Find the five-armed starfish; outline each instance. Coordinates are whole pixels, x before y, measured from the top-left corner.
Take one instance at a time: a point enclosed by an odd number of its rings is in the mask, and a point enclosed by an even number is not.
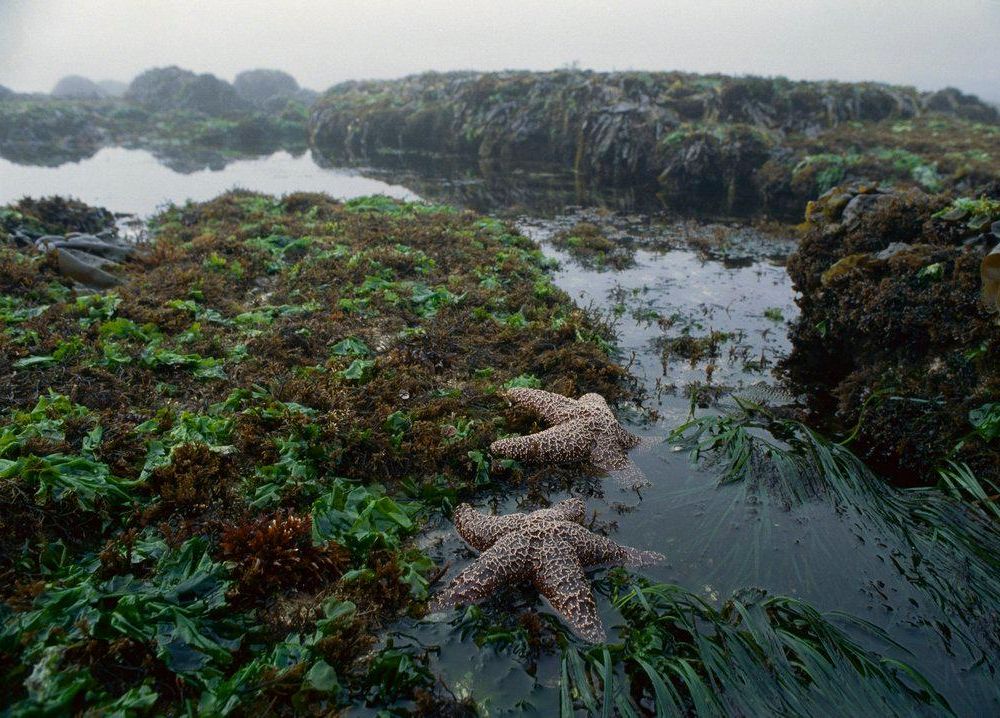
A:
[[[448,588],[438,595],[431,605],[431,611],[442,610],[451,604],[476,602],[514,584],[530,581],[580,638],[593,642],[603,642],[606,636],[583,568],[604,565],[642,566],[662,561],[665,557],[658,553],[631,548],[594,533],[580,525],[585,515],[585,506],[580,499],[567,499],[549,508],[526,514],[519,513],[502,516],[484,515],[465,503],[454,511],[454,523],[459,534],[470,546],[481,552],[479,558],[459,574]]]
[[[643,472],[627,455],[630,450],[641,444],[644,440],[622,428],[603,397],[593,393],[586,394],[576,400],[558,394],[530,388],[513,388],[502,393],[511,403],[527,407],[540,415],[553,427],[531,435],[497,440],[491,444],[490,450],[495,456],[539,463],[558,463],[589,460],[594,466],[615,474],[623,488],[634,489],[650,484]]]

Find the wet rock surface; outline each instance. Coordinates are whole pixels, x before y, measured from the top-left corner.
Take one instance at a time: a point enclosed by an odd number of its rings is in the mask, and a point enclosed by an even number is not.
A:
[[[1000,238],[992,234],[981,213],[1000,215],[995,188],[988,188],[979,200],[956,200],[915,190],[887,190],[857,184],[838,187],[808,206],[806,231],[798,250],[788,261],[788,271],[800,293],[802,314],[792,329],[793,350],[784,368],[814,399],[815,421],[829,430],[830,425],[853,436],[853,446],[874,468],[897,482],[910,485],[937,483],[936,469],[949,461],[965,462],[983,476],[995,476],[1000,457],[994,415],[1000,390],[1000,332],[995,313],[995,261],[988,254]]]
[[[312,145],[333,157],[354,161],[370,161],[400,153],[442,154],[509,163],[552,163],[598,185],[658,187],[668,204],[727,212],[765,211],[789,216],[798,214],[804,201],[848,178],[895,179],[935,189],[983,177],[996,168],[996,159],[975,152],[997,140],[997,110],[961,92],[921,93],[913,89],[869,83],[793,82],[788,80],[675,73],[557,71],[544,73],[430,73],[394,81],[350,82],[333,87],[312,108],[309,127]]]

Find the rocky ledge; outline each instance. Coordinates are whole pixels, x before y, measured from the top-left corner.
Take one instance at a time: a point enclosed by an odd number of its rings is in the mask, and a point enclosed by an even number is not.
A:
[[[657,186],[669,204],[727,212],[758,210],[797,216],[805,201],[845,180],[865,177],[917,185],[933,191],[953,187],[961,190],[996,174],[1000,161],[991,150],[1000,135],[997,109],[952,88],[932,93],[873,83],[795,82],[784,79],[642,72],[602,73],[569,70],[552,72],[432,73],[392,81],[348,82],[332,87],[312,108],[310,120],[311,144],[333,158],[364,161],[401,153],[461,156],[478,160],[556,164],[596,184]]]
[[[837,187],[809,205],[803,240],[787,267],[800,295],[801,316],[792,330],[793,351],[785,366],[791,377],[817,397],[814,417],[835,417],[836,429],[852,437],[852,447],[879,471],[902,484],[935,484],[938,469],[950,462],[965,462],[981,476],[993,477],[1000,462],[1000,362],[1000,327],[997,320],[997,289],[1000,283],[996,249],[1000,236],[1000,185],[993,183],[977,197],[954,200],[915,189],[891,190],[856,184]],[[828,429],[829,419],[817,420]]]

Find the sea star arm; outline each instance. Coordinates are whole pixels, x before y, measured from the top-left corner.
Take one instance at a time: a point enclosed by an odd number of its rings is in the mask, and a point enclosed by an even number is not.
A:
[[[471,505],[463,503],[456,508],[453,515],[453,519],[457,532],[470,546],[481,552],[486,550],[493,546],[498,539],[522,526],[528,516],[518,513],[501,516],[486,514],[476,510]]]
[[[584,420],[572,420],[531,435],[497,440],[491,444],[490,450],[494,455],[521,461],[529,461],[541,463],[559,463],[577,460],[586,456],[593,440],[592,433]]]
[[[579,401],[561,395],[537,389],[521,387],[516,387],[503,392],[504,396],[514,404],[527,408],[535,412],[551,424],[557,424],[571,419],[579,414]]]
[[[622,488],[629,490],[642,488],[651,484],[640,467],[628,457],[626,453],[613,447],[599,442],[594,448],[590,455],[590,460],[593,465],[614,475]]]
[[[632,435],[637,440],[631,453],[636,454],[640,454],[648,452],[664,443],[667,437],[662,435],[654,436],[645,436],[641,437]]]
[[[534,582],[540,594],[546,598],[553,608],[577,635],[589,642],[604,642],[606,635],[588,581],[572,546],[565,541],[557,539],[547,539],[540,548]]]
[[[621,545],[610,539],[574,525],[566,524],[563,529],[562,539],[572,543],[575,549],[577,558],[582,566],[587,567],[606,565],[637,567],[652,565],[665,560],[664,556],[657,552],[641,550]]]
[[[574,497],[559,502],[547,508],[534,511],[529,515],[533,518],[540,518],[561,521],[569,521],[577,523],[582,523],[586,515],[586,507],[583,501]]]
[[[626,451],[639,447],[643,444],[643,438],[636,435],[618,426],[614,427],[615,441]]]
[[[490,549],[483,552],[476,560],[457,575],[448,588],[443,591],[435,598],[430,607],[432,611],[442,610],[451,605],[475,603],[488,597],[499,590],[526,581],[530,576],[529,541],[523,534],[513,533],[500,538]]]

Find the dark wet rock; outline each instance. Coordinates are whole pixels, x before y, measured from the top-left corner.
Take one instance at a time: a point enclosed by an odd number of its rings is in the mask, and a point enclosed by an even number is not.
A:
[[[884,207],[895,200],[894,195],[876,191],[858,194],[851,198],[844,207],[840,217],[841,222],[848,227],[855,225],[865,216],[870,216],[874,213],[879,211],[880,206]]]
[[[30,197],[22,199],[12,207],[21,215],[22,226],[41,229],[38,236],[59,234],[61,240],[66,233],[75,231],[89,233],[104,231],[115,226],[114,214],[105,208],[91,206],[77,200],[56,196],[35,199]]]
[[[50,268],[64,277],[92,289],[104,289],[117,285],[119,280],[114,273],[121,263],[131,258],[137,250],[136,246],[118,238],[114,216],[106,209],[90,206],[76,200],[56,196],[38,199],[25,198],[15,205],[0,208],[0,242],[31,254],[45,253],[48,257]]]
[[[968,463],[980,476],[994,476],[1000,461],[1000,446],[975,430],[969,414],[1000,397],[1000,333],[989,307],[992,271],[986,272],[988,245],[966,243],[974,231],[955,213],[949,213],[949,199],[914,190],[886,190],[857,185],[840,187],[810,205],[805,233],[796,252],[788,261],[788,271],[799,293],[802,314],[791,330],[793,350],[784,366],[789,374],[814,400],[813,422],[825,429],[847,433],[859,426],[852,448],[881,473],[902,484],[928,484],[937,482],[936,468],[948,458]],[[851,196],[841,213],[830,205],[843,204],[844,195]]]
[[[156,111],[183,110],[198,112],[211,116],[230,117],[245,112],[249,109],[249,103],[239,95],[232,85],[210,74],[199,74],[175,66],[147,70],[135,78],[130,84],[124,97],[148,109]]]
[[[87,78],[77,75],[70,75],[60,79],[52,89],[51,93],[52,97],[67,99],[100,99],[107,96],[99,85]]]
[[[755,173],[769,157],[770,146],[767,137],[747,126],[736,126],[720,139],[716,134],[700,132],[679,139],[672,150],[663,150],[666,166],[658,178],[663,195],[671,204],[723,209],[727,212],[750,210],[757,197],[754,184]]]
[[[98,289],[105,289],[116,286],[121,283],[120,279],[104,270],[110,266],[116,266],[115,264],[89,254],[68,249],[58,248],[54,250],[56,257],[58,270],[63,275],[87,287]]]
[[[62,249],[71,251],[74,255],[82,253],[102,258],[108,261],[121,261],[133,255],[134,248],[105,241],[92,237],[88,240],[78,238],[69,238],[46,236],[36,241],[36,247],[44,251],[49,251],[53,249]]]

